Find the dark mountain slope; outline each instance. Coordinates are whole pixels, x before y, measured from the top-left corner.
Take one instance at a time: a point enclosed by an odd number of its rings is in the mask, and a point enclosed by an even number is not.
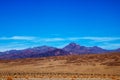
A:
[[[88,53],[102,53],[107,52],[109,51],[96,46],[92,47],[89,47],[81,46],[75,43],[70,43],[70,44],[64,47],[63,50],[73,53],[81,54]]]
[[[112,50],[106,50],[96,46],[92,47],[89,47],[81,46],[75,43],[71,43],[69,44],[62,49],[54,48],[56,47],[43,46],[31,48],[26,49],[22,50],[13,50],[2,52],[0,52],[0,59],[13,59],[28,58],[35,58],[42,57],[57,56],[64,55],[79,54],[96,54],[100,53],[113,52],[120,52],[120,49]]]

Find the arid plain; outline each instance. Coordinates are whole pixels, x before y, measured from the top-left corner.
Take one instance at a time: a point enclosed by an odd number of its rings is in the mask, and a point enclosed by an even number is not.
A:
[[[114,74],[120,75],[120,53],[108,53],[104,54],[93,54],[77,55],[60,56],[55,57],[51,57],[37,58],[18,59],[14,60],[0,60],[0,72],[48,72],[65,73],[85,73],[94,74],[92,73],[99,74],[112,74],[116,75]]]

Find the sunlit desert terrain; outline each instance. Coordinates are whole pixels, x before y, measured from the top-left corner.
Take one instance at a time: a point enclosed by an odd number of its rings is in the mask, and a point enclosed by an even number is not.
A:
[[[61,56],[53,57],[37,58],[18,59],[16,60],[1,60],[0,63],[0,72],[2,73],[6,72],[11,73],[71,73],[88,74],[100,74],[105,75],[103,74],[111,75],[115,75],[119,76],[120,74],[120,53],[108,53],[104,54],[92,54],[76,55]]]

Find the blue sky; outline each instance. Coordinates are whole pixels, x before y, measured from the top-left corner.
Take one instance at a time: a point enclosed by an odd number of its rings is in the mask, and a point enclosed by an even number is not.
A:
[[[88,46],[99,46],[106,49],[113,49],[120,48],[120,0],[0,0],[0,51],[3,51],[13,49],[22,49],[30,47],[45,45],[58,47],[62,47],[66,45],[71,42],[75,42],[81,45]]]

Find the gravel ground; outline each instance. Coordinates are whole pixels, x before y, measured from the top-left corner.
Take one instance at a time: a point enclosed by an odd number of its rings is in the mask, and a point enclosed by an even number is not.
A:
[[[109,78],[104,79],[98,78],[77,78],[73,79],[71,78],[28,78],[30,79],[22,78],[13,78],[13,80],[113,80],[111,79],[107,79]],[[0,80],[8,80],[6,79],[0,78]]]

